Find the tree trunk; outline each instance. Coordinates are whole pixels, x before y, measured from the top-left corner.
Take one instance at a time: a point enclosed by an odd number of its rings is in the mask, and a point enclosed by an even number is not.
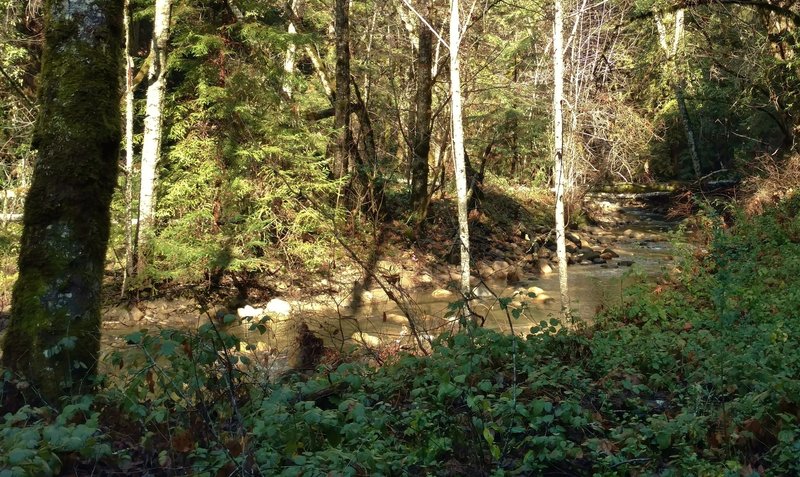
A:
[[[350,146],[352,142],[350,127],[350,60],[349,37],[349,0],[335,0],[336,76],[334,127],[337,135],[332,172],[335,178],[342,178],[348,173],[350,166]]]
[[[685,132],[688,148],[689,146],[690,156],[692,161],[693,171],[697,179],[701,178],[702,174],[699,156],[689,115],[686,103],[682,85],[680,81],[676,81],[673,86],[681,120]]]
[[[418,25],[419,32],[418,36],[416,89],[415,108],[416,115],[411,136],[412,145],[411,150],[412,159],[411,164],[411,200],[413,213],[417,224],[421,224],[427,215],[428,199],[428,188],[429,158],[431,138],[432,118],[432,96],[433,80],[431,74],[432,70],[433,34],[421,19]]]
[[[133,143],[134,113],[133,109],[134,101],[134,91],[135,87],[133,82],[134,70],[133,58],[131,52],[130,7],[130,1],[126,0],[124,7],[124,24],[125,46],[126,74],[125,107],[125,146],[126,157],[124,174],[125,178],[125,268],[122,289],[122,294],[126,292],[129,278],[133,275],[135,263],[133,221],[133,178],[134,158]]]
[[[284,59],[283,68],[285,76],[282,86],[282,91],[287,98],[291,99],[293,93],[292,80],[295,71],[296,53],[297,47],[292,37],[286,50]],[[289,7],[295,16],[302,17],[302,0],[291,0]],[[288,34],[293,37],[298,33],[297,27],[292,19],[290,19],[287,30]]]
[[[19,275],[13,290],[11,320],[3,346],[3,365],[14,372],[23,374],[32,386],[31,396],[57,406],[59,396],[84,392],[91,390],[99,349],[100,325],[100,293],[110,226],[110,202],[116,184],[120,138],[120,84],[123,2],[100,0],[78,0],[67,2],[48,0],[45,9],[45,33],[39,95],[40,111],[32,144],[40,152],[24,211],[24,226],[19,259]]]
[[[563,9],[562,0],[555,0],[554,30],[553,43],[553,65],[554,79],[553,102],[554,128],[554,153],[555,211],[556,237],[561,303],[561,311],[565,318],[570,316],[570,299],[568,287],[568,279],[565,234],[565,215],[564,198],[566,191],[566,168],[564,163],[563,142],[563,110],[562,106],[564,90],[564,63],[563,40]]]
[[[157,166],[161,152],[163,99],[166,83],[167,48],[169,39],[169,31],[171,11],[171,0],[156,0],[154,28],[151,45],[153,60],[149,71],[141,165],[141,176],[138,229],[136,237],[137,261],[137,273],[142,275],[149,259],[149,243],[153,233],[155,205],[154,193],[157,176]]]
[[[471,289],[469,281],[470,275],[470,245],[468,221],[468,196],[464,147],[464,141],[459,53],[461,39],[460,29],[459,0],[451,0],[450,7],[450,22],[449,37],[450,59],[451,109],[454,167],[457,196],[457,211],[459,226],[460,260],[461,275],[460,279],[461,291],[464,296],[469,298]],[[469,308],[465,306],[465,314]]]
[[[684,28],[684,9],[678,9],[674,15],[674,29],[671,46],[668,43],[666,28],[661,14],[655,14],[654,18],[659,36],[659,43],[666,56],[666,61],[664,65],[664,72],[674,92],[681,122],[683,126],[692,162],[693,171],[698,180],[702,174],[698,150],[695,140],[683,89],[683,82],[677,62],[677,57]]]

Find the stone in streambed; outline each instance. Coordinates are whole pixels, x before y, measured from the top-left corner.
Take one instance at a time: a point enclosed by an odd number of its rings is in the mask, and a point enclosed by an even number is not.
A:
[[[288,318],[292,311],[292,308],[291,304],[284,300],[275,298],[268,302],[264,310],[266,314],[274,318]]]
[[[553,272],[552,268],[550,265],[548,260],[544,259],[539,259],[537,262],[537,269],[540,274],[549,274]]]
[[[438,299],[447,298],[451,297],[454,293],[450,291],[445,289],[437,289],[432,292],[431,296]]]
[[[606,248],[601,252],[600,257],[606,260],[609,260],[614,258],[618,258],[619,256],[617,253],[612,250],[608,248]]]

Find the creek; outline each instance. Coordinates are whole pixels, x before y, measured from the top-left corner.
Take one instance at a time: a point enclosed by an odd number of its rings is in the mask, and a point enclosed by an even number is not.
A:
[[[673,243],[676,224],[643,204],[629,201],[620,202],[607,195],[594,199],[603,220],[596,226],[585,227],[578,233],[584,242],[597,250],[612,249],[618,256],[602,264],[575,264],[568,267],[571,305],[576,320],[591,321],[599,309],[621,303],[624,288],[634,283],[651,282],[673,267]],[[298,357],[297,325],[304,322],[329,347],[343,350],[353,345],[371,348],[413,348],[417,342],[410,335],[407,316],[396,303],[384,296],[375,296],[357,306],[322,306],[313,300],[292,302],[292,314],[270,320],[267,333],[261,334],[249,331],[249,324],[236,326],[231,330],[256,347],[253,353],[258,360],[276,374],[295,367]],[[513,282],[488,278],[477,283],[474,293],[479,296],[471,302],[472,310],[485,318],[484,327],[500,331],[526,334],[532,326],[558,315],[560,307],[557,271],[549,273],[520,273]],[[210,319],[200,315],[197,305],[189,301],[159,303],[141,316],[131,317],[130,312],[118,309],[106,313],[103,336],[104,350],[125,348],[125,335],[143,328],[155,329],[165,327],[192,329]],[[429,288],[412,290],[404,295],[405,310],[411,311],[419,335],[428,340],[444,331],[457,328],[458,324],[451,318],[453,303],[459,300],[459,295]],[[505,311],[501,305],[501,297],[508,305]]]

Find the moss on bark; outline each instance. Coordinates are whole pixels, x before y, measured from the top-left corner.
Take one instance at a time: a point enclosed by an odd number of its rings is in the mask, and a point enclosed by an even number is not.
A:
[[[45,40],[39,96],[40,112],[34,138],[39,157],[25,207],[24,225],[19,262],[19,277],[13,289],[11,322],[3,346],[3,364],[28,379],[39,397],[55,405],[59,396],[89,390],[89,378],[94,374],[99,350],[100,320],[100,290],[110,226],[109,209],[116,180],[120,137],[119,82],[122,54],[122,2],[117,0],[48,0],[46,7]]]

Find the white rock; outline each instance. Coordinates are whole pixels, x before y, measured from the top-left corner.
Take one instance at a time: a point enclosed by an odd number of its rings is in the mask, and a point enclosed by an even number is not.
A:
[[[447,298],[453,295],[454,294],[450,291],[445,289],[438,289],[433,291],[431,295],[432,295],[433,298]]]
[[[264,308],[255,308],[250,305],[246,305],[245,307],[237,309],[237,314],[240,319],[251,318],[256,318],[261,317],[264,313]]]
[[[369,347],[379,347],[382,343],[381,339],[376,336],[363,332],[356,331],[351,335],[351,339],[360,344]]]
[[[280,315],[285,317],[290,315],[292,311],[292,306],[286,301],[278,298],[274,298],[267,303],[265,311],[269,315]]]

